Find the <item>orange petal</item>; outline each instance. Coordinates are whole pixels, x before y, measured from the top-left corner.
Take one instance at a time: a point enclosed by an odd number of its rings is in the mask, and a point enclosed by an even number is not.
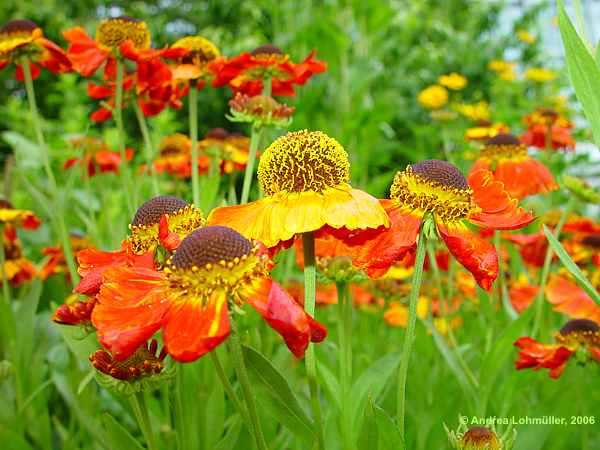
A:
[[[291,352],[298,358],[303,357],[309,342],[321,342],[328,335],[325,327],[314,320],[304,310],[283,288],[269,278],[262,278],[246,289],[241,294],[245,299],[265,320],[270,326],[282,336]]]
[[[574,319],[588,319],[600,323],[600,308],[589,296],[586,292],[574,283],[564,277],[557,275],[552,275],[546,287],[545,292],[549,302],[554,305],[554,310],[562,313]]]
[[[449,227],[437,222],[437,228],[449,251],[465,268],[471,272],[480,286],[484,289],[489,291],[498,274],[498,259],[496,250],[492,244],[474,234],[465,227],[460,225]]]
[[[161,326],[163,318],[169,307],[169,303],[165,289],[164,275],[153,270],[142,268],[115,267],[106,270],[102,287],[96,298],[98,302],[92,314],[92,323],[97,329],[98,341],[110,351],[114,358],[118,360],[124,360],[153,335]]]
[[[556,345],[552,345],[541,343],[529,337],[522,337],[513,344],[522,350],[519,351],[519,358],[515,364],[517,370],[528,368],[532,368],[536,370],[543,368],[551,369],[549,374],[551,378],[558,378],[563,372],[567,362],[571,356],[573,352],[565,347]]]
[[[203,305],[199,298],[197,302],[191,300],[179,301],[170,308],[165,317],[164,322],[163,336],[166,350],[175,360],[182,362],[192,362],[212,350],[226,339],[230,332],[230,325],[228,315],[226,295],[216,293]]]

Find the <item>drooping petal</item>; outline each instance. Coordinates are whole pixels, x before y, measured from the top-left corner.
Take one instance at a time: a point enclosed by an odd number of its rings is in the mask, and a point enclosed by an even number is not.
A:
[[[481,208],[481,212],[470,214],[469,221],[477,225],[485,228],[500,229],[515,229],[524,227],[534,220],[533,216],[518,206],[518,200],[511,197],[504,187],[503,183],[495,180],[493,174],[486,170],[481,170],[470,173],[468,180],[469,185],[473,191],[473,198],[476,205]]]
[[[164,275],[153,270],[136,267],[115,267],[104,271],[104,282],[96,298],[97,303],[92,314],[92,323],[97,329],[98,341],[108,349],[116,360],[124,360],[160,329],[163,319],[169,308],[170,304]]]
[[[101,49],[95,41],[87,34],[83,28],[76,27],[63,32],[63,36],[70,44],[67,53],[69,59],[73,65],[74,69],[83,76],[88,77],[92,75],[100,66],[105,61],[109,58],[109,52]]]
[[[549,302],[554,305],[554,310],[562,313],[574,319],[588,319],[600,324],[600,308],[585,291],[573,282],[561,276],[552,274],[546,287],[545,292]]]
[[[540,162],[532,158],[528,157],[524,159],[516,161],[508,160],[499,162],[494,172],[494,177],[499,181],[503,183],[505,188],[512,198],[520,199],[534,194],[549,192],[558,188],[553,176],[549,170]]]
[[[492,244],[473,233],[461,224],[457,224],[450,226],[437,222],[437,229],[451,254],[468,270],[472,273],[479,285],[484,289],[489,291],[498,274],[498,258],[496,250]]]
[[[551,378],[557,379],[563,372],[567,362],[571,356],[573,352],[565,347],[557,345],[552,345],[541,343],[529,337],[522,337],[513,344],[520,349],[519,354],[519,358],[515,364],[517,370],[532,368],[536,370],[543,368],[551,369],[549,374]]]
[[[263,278],[256,281],[240,294],[264,319],[270,326],[282,336],[291,352],[298,358],[303,357],[309,342],[322,342],[328,334],[325,327],[317,322],[305,312],[303,308],[280,286],[269,278]]]
[[[212,350],[228,337],[230,330],[226,295],[222,293],[215,293],[207,302],[188,300],[175,302],[166,314],[164,321],[163,335],[166,351],[176,360],[182,362],[194,361]]]

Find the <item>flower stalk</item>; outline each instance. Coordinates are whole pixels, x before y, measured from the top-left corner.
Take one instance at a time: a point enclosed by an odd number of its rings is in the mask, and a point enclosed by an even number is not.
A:
[[[146,399],[143,390],[130,396],[130,402],[135,415],[149,450],[158,450],[158,448],[152,428],[149,417]]]
[[[193,197],[193,203],[196,205],[200,205],[200,184],[198,166],[198,94],[197,90],[194,86],[190,86],[189,97],[189,125],[191,145],[191,172]]]
[[[339,354],[341,397],[341,426],[343,446],[344,450],[350,450],[354,449],[352,437],[352,420],[350,404],[351,394],[352,372],[352,342],[351,338],[352,326],[352,301],[348,294],[348,287],[346,282],[342,281],[336,283],[338,301],[339,346]]]
[[[154,154],[152,142],[145,117],[137,102],[134,102],[134,108],[136,116],[144,142],[146,161],[147,168],[150,172],[153,193],[155,197],[160,194],[160,190],[156,171],[153,162]]]
[[[244,204],[248,202],[252,182],[254,175],[254,168],[256,159],[256,155],[263,132],[263,127],[252,126],[251,137],[247,164],[245,169],[242,192],[240,200],[240,204]]]

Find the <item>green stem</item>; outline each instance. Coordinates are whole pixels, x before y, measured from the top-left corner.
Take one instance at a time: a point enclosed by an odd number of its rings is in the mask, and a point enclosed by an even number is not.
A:
[[[196,87],[190,84],[189,99],[188,97],[189,105],[189,125],[191,145],[191,164],[192,180],[193,202],[196,206],[200,205],[200,187],[198,167],[198,93]]]
[[[22,61],[22,65],[27,96],[34,129],[42,156],[43,165],[50,184],[50,189],[53,202],[56,208],[61,207],[58,195],[58,188],[56,182],[50,163],[49,149],[46,144],[38,111],[29,60],[25,57]],[[59,232],[62,242],[63,250],[73,285],[76,285],[79,279],[75,264],[70,240],[63,214],[56,214],[59,227]]]
[[[5,248],[5,242],[4,225],[0,223],[0,236],[2,240],[0,247],[0,265],[2,285],[2,306],[0,312],[3,324],[1,331],[4,336],[3,342],[5,345],[4,351],[7,352],[11,347],[16,337],[16,331],[14,314],[11,303],[11,297],[9,283],[5,268],[6,259]],[[6,354],[4,356],[6,359]]]
[[[343,448],[345,450],[353,450],[352,427],[352,420],[350,404],[351,394],[352,372],[352,343],[351,339],[352,325],[352,301],[348,294],[348,287],[345,281],[336,283],[338,300],[339,349],[338,357],[340,368],[341,400],[341,425]]]
[[[256,155],[263,132],[263,127],[253,126],[251,132],[251,136],[248,159],[244,175],[242,192],[240,202],[240,204],[244,204],[248,202],[251,185],[254,175],[254,170]]]
[[[180,364],[177,370],[177,374],[175,391],[176,397],[175,402],[175,406],[177,417],[176,423],[177,441],[177,448],[181,450],[188,450],[187,428],[186,417],[184,411],[184,394],[185,396],[184,387],[184,365]]]
[[[136,101],[134,104],[134,108],[139,127],[143,136],[147,168],[150,172],[154,196],[158,196],[160,192],[156,171],[154,165],[153,147],[147,123],[143,112]]]
[[[131,178],[129,174],[129,165],[126,157],[125,134],[122,115],[123,105],[123,89],[124,65],[122,61],[117,58],[116,67],[116,81],[115,104],[112,112],[118,133],[118,141],[119,151],[121,158],[121,163],[119,167],[119,172],[125,193],[129,217],[133,217],[136,202],[133,193],[133,189],[131,183]]]
[[[258,450],[264,450],[268,449],[261,427],[255,402],[245,365],[239,333],[237,328],[237,324],[235,320],[231,320],[231,326],[232,332],[230,337],[231,349],[231,355],[235,366],[238,379],[240,383],[248,411],[251,425],[256,444]]]
[[[551,267],[552,263],[553,252],[552,247],[548,245],[541,273],[539,284],[539,290],[536,300],[535,298],[536,306],[535,316],[531,336],[536,337],[540,329],[543,315],[544,293]],[[576,198],[572,196],[567,203],[560,217],[554,232],[554,237],[558,240],[563,227],[576,202]]]
[[[272,96],[272,79],[269,75],[263,81],[263,89],[261,93],[264,96],[268,96],[268,97]]]
[[[147,444],[148,450],[158,450],[155,438],[150,421],[145,397],[143,391],[139,391],[129,397],[130,399],[131,405],[139,425]]]
[[[237,397],[229,380],[224,370],[217,353],[215,349],[209,353],[213,364],[224,389],[234,406],[237,411],[242,417],[249,427],[252,426],[247,412]]]
[[[415,336],[417,314],[417,305],[421,286],[426,249],[425,223],[423,223],[420,230],[417,243],[416,257],[409,300],[409,319],[404,341],[398,376],[397,409],[397,419],[403,447],[406,448],[405,420],[406,402],[406,386],[409,362],[413,343]]]
[[[316,289],[315,241],[313,232],[302,233],[303,244],[305,297],[304,302],[304,308],[308,314],[314,317],[315,313]],[[317,443],[318,449],[324,450],[324,434],[316,373],[317,373],[317,364],[314,345],[309,344],[306,353],[306,367],[309,383],[310,393],[316,431]]]

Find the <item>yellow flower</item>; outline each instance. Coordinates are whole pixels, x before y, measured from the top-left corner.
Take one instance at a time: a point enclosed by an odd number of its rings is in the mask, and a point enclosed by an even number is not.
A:
[[[479,101],[481,102],[471,104],[467,103],[460,103],[454,106],[455,110],[464,116],[474,121],[488,121],[490,117],[489,104],[484,101]]]
[[[398,302],[390,302],[389,307],[384,313],[383,318],[388,325],[395,327],[406,327],[408,322],[408,307]],[[428,308],[428,301],[426,297],[421,296],[418,300],[417,305],[417,316],[422,319],[427,318]]]
[[[460,90],[464,88],[468,83],[467,78],[457,73],[453,72],[453,73],[447,75],[443,75],[438,78],[438,83],[443,86],[453,90]]]
[[[530,68],[525,71],[524,76],[528,79],[537,82],[542,83],[554,80],[556,77],[556,73],[551,70],[543,68]]]
[[[518,30],[516,34],[519,40],[525,43],[532,44],[536,42],[536,37],[524,30]]]
[[[419,93],[417,98],[420,104],[424,107],[428,109],[439,109],[446,105],[449,97],[448,92],[445,87],[438,85],[433,85],[426,88]]]
[[[488,63],[488,68],[493,71],[497,73],[500,78],[506,81],[512,81],[516,79],[515,67],[516,65],[515,63],[502,60],[493,60]]]

